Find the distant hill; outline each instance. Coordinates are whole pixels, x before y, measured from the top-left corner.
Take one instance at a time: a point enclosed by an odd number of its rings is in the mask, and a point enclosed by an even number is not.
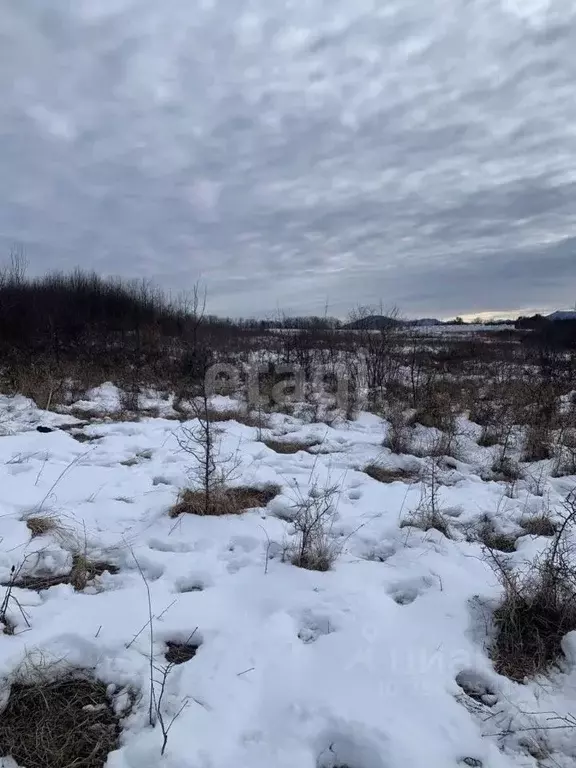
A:
[[[576,321],[576,310],[558,310],[547,316],[546,320],[547,319],[551,321],[560,321],[567,320]]]
[[[443,325],[442,321],[432,318],[423,318],[419,319],[407,321],[408,326],[409,325],[425,327]]]
[[[343,326],[344,329],[353,330],[380,330],[393,327],[402,326],[410,326],[425,327],[443,325],[440,320],[432,318],[426,318],[411,320],[401,320],[383,315],[370,315],[365,317],[356,319]]]
[[[403,322],[397,319],[382,315],[368,315],[368,316],[356,319],[343,326],[344,329],[351,330],[379,330],[399,326],[404,324]]]

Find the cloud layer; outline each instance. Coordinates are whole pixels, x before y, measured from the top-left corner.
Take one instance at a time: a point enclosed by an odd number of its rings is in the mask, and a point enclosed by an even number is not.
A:
[[[209,288],[210,310],[230,314],[266,314],[279,306],[294,313],[320,311],[328,300],[331,312],[342,315],[356,303],[398,304],[407,314],[448,316],[455,313],[572,305],[576,298],[576,8],[570,0],[353,0],[114,0],[67,0],[49,5],[43,0],[0,0],[0,249],[22,244],[35,272],[81,265],[106,273],[153,278],[169,289],[184,289],[201,276]]]

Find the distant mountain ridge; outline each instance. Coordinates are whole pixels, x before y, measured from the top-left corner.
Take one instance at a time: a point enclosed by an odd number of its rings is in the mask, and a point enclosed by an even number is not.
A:
[[[368,316],[356,319],[343,326],[343,329],[350,330],[380,330],[393,327],[402,326],[430,326],[443,325],[440,320],[432,318],[427,318],[411,320],[402,320],[384,315],[366,315]]]
[[[545,318],[551,321],[568,320],[576,320],[576,309],[572,310],[558,310],[550,314]]]

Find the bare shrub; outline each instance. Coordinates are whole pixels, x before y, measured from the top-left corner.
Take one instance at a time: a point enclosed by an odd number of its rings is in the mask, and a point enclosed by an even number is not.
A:
[[[413,439],[413,432],[407,415],[401,403],[395,403],[387,406],[384,410],[384,417],[388,422],[388,427],[386,436],[383,442],[384,446],[389,448],[393,453],[400,454],[407,454],[411,452]]]
[[[511,456],[507,455],[504,449],[498,453],[498,454],[491,466],[492,471],[497,479],[516,482],[523,477],[522,470],[518,463]]]
[[[213,514],[217,506],[214,502],[213,496],[217,493],[221,495],[233,468],[225,472],[222,464],[218,464],[219,454],[219,432],[210,418],[210,410],[207,389],[203,385],[201,397],[192,401],[196,419],[196,423],[191,426],[182,426],[177,439],[181,449],[192,456],[196,462],[191,471],[201,488],[201,493],[188,490],[183,491],[185,498],[180,498],[180,503],[193,500],[196,507],[201,510],[195,514]],[[198,503],[202,497],[201,509]]]
[[[354,329],[357,348],[362,348],[364,376],[370,400],[380,398],[396,385],[400,377],[400,360],[398,352],[402,341],[400,333],[399,312],[397,308],[391,308],[384,313],[383,308],[364,306],[359,307],[350,314],[350,322],[349,327]]]
[[[495,407],[493,402],[490,398],[477,395],[470,404],[469,419],[473,422],[484,427],[492,426],[495,422]]]
[[[529,492],[536,496],[540,497],[544,496],[546,490],[548,478],[545,469],[540,467],[539,471],[533,472],[526,470],[525,477]]]
[[[557,477],[571,475],[576,475],[576,429],[572,428],[567,428],[560,431],[557,441],[553,448],[554,461],[552,474]]]
[[[456,418],[446,424],[444,431],[441,431],[437,437],[432,443],[430,450],[430,456],[435,457],[456,456],[458,431]]]
[[[523,452],[522,459],[526,462],[538,461],[550,458],[552,450],[552,444],[551,430],[547,424],[531,424],[526,427],[525,431]]]
[[[449,539],[450,534],[448,521],[440,503],[439,494],[440,481],[438,461],[432,458],[428,460],[426,470],[421,485],[420,500],[417,506],[401,524],[401,527],[413,526],[424,531],[436,529]]]
[[[486,424],[482,426],[482,431],[477,443],[481,447],[491,447],[497,445],[501,438],[501,429],[499,426],[492,424]]]
[[[17,566],[12,566],[10,573],[10,580],[2,585],[6,590],[0,606],[0,622],[3,626],[3,633],[7,635],[13,635],[15,626],[10,617],[9,612],[13,603],[19,611],[27,625],[30,626],[27,615],[20,603],[13,593],[14,586],[17,586],[17,580],[21,571],[25,564],[26,558]]]
[[[169,734],[174,723],[187,706],[190,697],[186,696],[178,709],[169,720],[164,705],[164,697],[170,675],[176,665],[191,659],[199,645],[190,643],[198,628],[193,631],[184,643],[167,643],[167,650],[165,657],[168,664],[161,666],[156,665],[154,657],[155,635],[155,619],[161,618],[162,614],[157,617],[153,612],[152,597],[149,583],[139,562],[130,546],[130,551],[146,590],[146,599],[148,611],[148,620],[140,630],[125,647],[129,648],[144,630],[148,629],[148,661],[149,683],[148,721],[151,728],[159,725],[162,735],[161,755],[164,755],[167,746]],[[186,651],[187,658],[182,657]],[[175,651],[171,654],[172,646]]]
[[[503,408],[502,405],[492,400],[486,400],[479,403],[470,415],[470,419],[481,425],[483,429],[477,443],[482,447],[490,447],[504,442],[511,429],[510,418],[507,409]]]
[[[455,428],[455,417],[452,398],[449,392],[441,389],[438,383],[427,395],[417,409],[414,415],[414,421],[421,424],[422,426],[436,428],[441,431],[450,432],[454,432]]]
[[[130,413],[136,413],[140,410],[139,405],[140,388],[136,382],[132,382],[121,389],[119,394],[121,410],[123,414]]]
[[[0,756],[12,757],[18,765],[44,768],[103,768],[110,752],[117,748],[120,730],[120,722],[110,699],[107,686],[82,670],[70,671],[56,678],[39,674],[37,669],[34,680],[17,679],[12,682],[8,699],[0,718]]]
[[[295,540],[285,548],[285,557],[291,561],[293,565],[310,570],[327,571],[331,568],[339,554],[340,550],[333,532],[333,527],[337,512],[337,502],[340,490],[337,485],[320,487],[316,481],[305,496],[296,488],[296,498],[291,510],[291,520]]]
[[[24,395],[34,401],[39,408],[49,411],[64,403],[66,390],[66,374],[62,366],[53,361],[45,362],[40,359],[35,359],[27,363],[19,362],[12,367],[10,389],[16,393]]]
[[[170,510],[170,517],[175,518],[182,514],[191,514],[203,516],[215,516],[239,514],[249,509],[264,507],[281,491],[280,486],[269,484],[260,488],[247,486],[229,487],[211,487],[208,503],[206,503],[206,495],[203,489],[199,490],[185,489],[180,492],[177,502]]]
[[[512,572],[509,567],[493,550],[489,550],[489,556],[504,589],[504,598],[494,613],[496,635],[493,647],[493,657],[497,671],[520,682],[526,678],[544,672],[562,657],[561,641],[565,634],[576,629],[576,577],[569,538],[576,518],[576,494],[574,490],[565,500],[563,506],[562,522],[547,550],[524,573]]]

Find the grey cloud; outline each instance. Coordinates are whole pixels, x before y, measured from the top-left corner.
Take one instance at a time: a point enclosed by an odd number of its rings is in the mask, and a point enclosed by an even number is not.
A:
[[[42,0],[0,1],[0,250],[21,243],[35,272],[81,264],[108,273],[149,277],[176,291],[202,277],[210,289],[210,310],[235,314],[265,314],[280,306],[293,311],[321,311],[328,296],[332,311],[344,315],[354,304],[380,300],[400,305],[408,314],[446,314],[572,304],[576,293],[575,242],[576,124],[576,11],[570,0],[552,0],[541,8],[515,0],[443,1],[394,0],[378,5],[369,0],[316,0],[292,6],[261,0],[177,0],[167,5],[153,0],[79,0],[48,7]]]

